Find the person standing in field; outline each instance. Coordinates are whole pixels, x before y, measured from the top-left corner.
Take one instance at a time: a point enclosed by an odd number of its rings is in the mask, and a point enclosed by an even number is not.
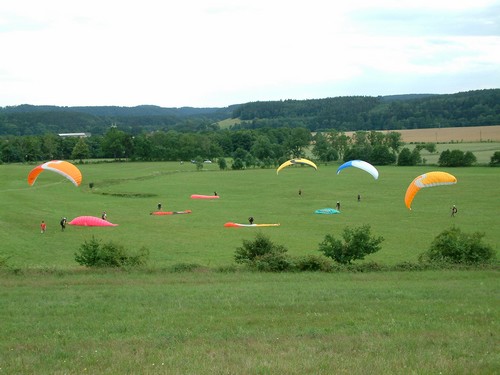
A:
[[[107,215],[105,211],[101,214],[103,215],[100,217],[104,220],[107,220]]]
[[[254,221],[254,219],[251,215],[248,219],[250,224],[252,225]]]
[[[157,207],[158,211],[161,211],[162,205],[161,203],[158,203]]]
[[[46,222],[45,224],[44,220],[42,220],[40,226],[41,232],[42,234],[45,233],[46,229]]]
[[[455,217],[455,215],[458,211],[458,210],[454,204],[451,210],[451,217]]]
[[[339,212],[340,210],[340,206],[341,208],[340,201],[337,201],[336,206],[336,208]]]
[[[300,198],[302,194],[302,190],[300,188],[298,192],[299,196]]]
[[[357,199],[358,202],[360,202],[361,198],[360,194],[358,194]]]
[[[63,217],[60,222],[61,227],[61,231],[64,231],[66,226],[67,221],[66,217]]]

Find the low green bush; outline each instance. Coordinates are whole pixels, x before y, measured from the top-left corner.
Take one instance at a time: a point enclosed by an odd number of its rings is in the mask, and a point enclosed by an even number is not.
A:
[[[479,264],[491,262],[496,258],[496,253],[490,245],[483,243],[484,233],[476,232],[471,234],[463,233],[458,227],[453,227],[443,231],[439,235],[434,238],[428,251],[422,253],[419,257],[420,262],[437,263],[447,262],[455,264]]]
[[[284,246],[273,243],[269,237],[260,232],[259,231],[253,241],[247,240],[243,240],[243,245],[237,248],[235,254],[235,259],[236,263],[244,264],[254,269],[261,271],[277,272],[290,270],[294,267],[292,259],[286,254],[287,250]]]
[[[143,246],[136,254],[129,254],[127,250],[121,245],[113,242],[103,243],[94,237],[92,239],[83,243],[75,254],[75,261],[81,265],[88,267],[131,267],[144,266],[149,258],[149,250]]]
[[[305,256],[296,258],[295,263],[295,268],[299,271],[313,271],[330,272],[334,270],[334,267],[331,261],[327,258],[323,256],[309,255]]]

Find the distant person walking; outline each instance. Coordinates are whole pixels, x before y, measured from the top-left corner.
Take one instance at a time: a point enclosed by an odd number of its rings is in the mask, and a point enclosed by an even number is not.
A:
[[[162,204],[161,203],[158,203],[157,207],[159,212],[160,210],[161,212]]]
[[[60,222],[61,230],[62,231],[64,231],[66,226],[67,221],[66,217],[63,217]]]
[[[341,208],[340,201],[337,201],[336,206],[336,208],[339,212]]]
[[[46,232],[46,223],[42,220],[40,225],[40,229],[42,234]]]
[[[361,198],[360,194],[358,194],[357,199],[358,202],[360,202]]]
[[[249,223],[252,225],[254,221],[254,219],[251,215],[248,219]]]
[[[107,220],[107,215],[105,211],[101,214],[103,215],[100,217],[104,220]]]
[[[458,210],[456,206],[454,204],[451,210],[451,217],[455,217],[456,213],[457,215]]]

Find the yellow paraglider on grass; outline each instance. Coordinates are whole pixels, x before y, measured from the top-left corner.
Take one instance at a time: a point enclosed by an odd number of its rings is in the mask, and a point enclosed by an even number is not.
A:
[[[283,169],[286,167],[293,165],[307,165],[317,170],[317,167],[315,163],[307,159],[301,158],[294,158],[296,159],[291,159],[287,161],[280,165],[277,169],[277,174]]]
[[[458,183],[456,177],[448,173],[439,171],[435,171],[433,172],[429,172],[416,177],[410,184],[407,189],[405,196],[405,204],[407,208],[411,210],[411,204],[415,196],[420,189],[430,187],[445,185],[450,185]]]

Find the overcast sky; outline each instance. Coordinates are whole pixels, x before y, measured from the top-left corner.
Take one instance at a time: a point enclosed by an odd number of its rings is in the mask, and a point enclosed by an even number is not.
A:
[[[25,104],[71,106],[89,106],[104,105],[133,106],[147,104],[169,107],[221,107],[253,101],[320,98],[365,95],[370,96],[417,93],[443,94],[490,88],[500,88],[500,0],[352,0],[339,2],[331,0],[142,0],[138,1],[120,0],[2,0],[0,11],[0,106]]]

